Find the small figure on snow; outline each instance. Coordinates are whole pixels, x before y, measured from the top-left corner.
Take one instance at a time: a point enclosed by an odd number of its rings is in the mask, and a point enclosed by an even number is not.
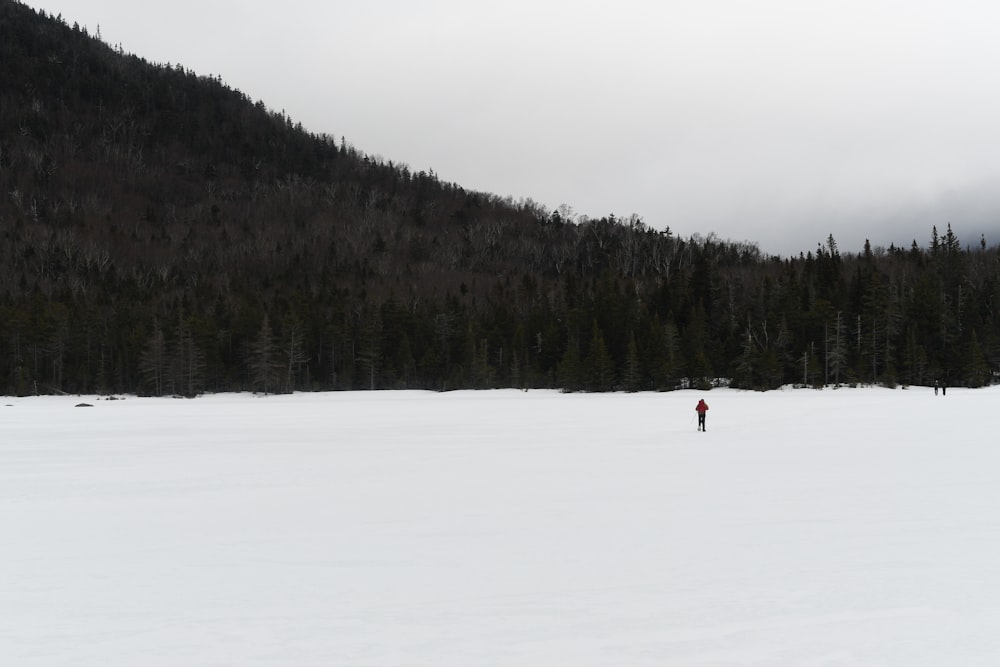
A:
[[[701,398],[696,406],[696,410],[698,414],[698,431],[705,431],[706,412],[709,410],[708,404]]]
[[[934,393],[936,397],[938,395],[939,385],[939,381],[936,379],[934,383]]]

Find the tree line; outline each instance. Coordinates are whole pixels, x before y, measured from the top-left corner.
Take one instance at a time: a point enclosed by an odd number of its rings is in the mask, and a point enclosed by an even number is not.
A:
[[[905,248],[873,248],[841,253],[833,236],[795,258],[766,257],[755,245],[699,236],[684,239],[633,216],[592,218],[464,188],[359,151],[342,139],[312,133],[214,77],[200,76],[178,65],[153,64],[105,44],[80,27],[9,0],[0,0],[0,352],[0,393],[132,393],[191,396],[210,391],[287,391],[345,389],[547,387],[570,391],[655,390],[711,386],[722,378],[738,387],[768,389],[787,383],[982,384],[992,382],[1000,357],[1000,320],[995,310],[1000,288],[1000,250],[983,239],[964,246],[950,225]]]

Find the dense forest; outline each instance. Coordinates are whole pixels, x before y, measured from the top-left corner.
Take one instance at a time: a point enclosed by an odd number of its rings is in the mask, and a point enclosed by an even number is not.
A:
[[[214,77],[200,76],[180,65],[154,64],[101,42],[84,28],[10,0],[0,2],[0,393],[130,393],[193,396],[203,392],[355,389],[545,387],[570,391],[663,390],[728,382],[737,387],[768,389],[787,383],[988,384],[995,378],[1000,356],[1000,249],[982,238],[963,244],[946,220],[906,248],[879,247],[840,252],[833,234],[796,258],[764,256],[755,245],[697,236],[685,240],[634,217],[591,218],[480,192],[362,153],[342,139],[314,134]]]

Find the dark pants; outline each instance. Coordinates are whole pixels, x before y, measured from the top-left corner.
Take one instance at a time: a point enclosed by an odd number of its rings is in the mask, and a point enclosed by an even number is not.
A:
[[[706,412],[698,412],[698,430],[705,431],[705,426]]]

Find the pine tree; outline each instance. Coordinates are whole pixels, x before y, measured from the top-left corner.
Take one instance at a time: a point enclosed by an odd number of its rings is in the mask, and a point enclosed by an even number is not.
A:
[[[295,379],[301,368],[308,360],[303,347],[303,341],[304,337],[301,328],[298,324],[293,324],[288,327],[289,333],[283,349],[283,353],[286,371],[285,384],[285,391],[289,393],[294,392],[295,388]]]
[[[204,355],[197,343],[191,329],[191,322],[185,317],[182,308],[178,312],[178,321],[174,336],[171,366],[170,388],[173,394],[188,397],[197,396],[203,388],[205,364]]]
[[[158,323],[154,319],[153,331],[142,352],[140,360],[140,373],[151,394],[155,396],[163,396],[166,380],[169,369],[169,360],[165,338],[163,332]]]
[[[683,366],[681,350],[681,337],[677,325],[671,316],[664,326],[664,349],[665,355],[664,374],[668,390],[677,387],[683,372]]]
[[[690,321],[684,331],[683,338],[686,345],[686,371],[690,382],[695,388],[704,389],[711,389],[711,383],[714,373],[705,350],[705,345],[708,335],[707,316],[703,304],[699,302],[691,311]]]
[[[583,388],[582,374],[582,361],[578,341],[574,338],[570,338],[566,349],[558,365],[557,374],[557,382],[564,392],[573,392],[578,391]]]
[[[740,347],[741,351],[736,363],[735,372],[733,379],[733,385],[738,388],[755,388],[756,384],[756,369],[758,352],[754,341],[750,325],[748,324],[744,333],[741,337],[742,342]]]
[[[265,394],[277,392],[280,388],[280,380],[282,365],[275,339],[270,323],[269,316],[265,313],[259,333],[250,350],[249,363],[252,384],[255,390],[261,391]]]
[[[839,385],[841,380],[841,374],[846,371],[847,355],[846,332],[846,325],[842,313],[839,310],[833,324],[827,346],[828,350],[827,365],[829,374],[833,374],[833,380],[835,385]]]
[[[628,346],[627,350],[625,380],[626,390],[632,392],[639,390],[642,380],[642,376],[638,348],[634,332],[630,330],[628,338]]]
[[[965,374],[965,380],[968,386],[973,387],[982,387],[989,383],[990,369],[985,357],[979,341],[977,332],[974,328],[972,332],[967,355],[968,363]]]
[[[367,313],[359,332],[360,338],[356,354],[356,360],[361,366],[360,370],[363,374],[368,390],[375,390],[378,386],[378,378],[382,356],[381,336],[382,332],[381,320],[376,311]]]
[[[585,364],[588,376],[587,389],[594,391],[609,391],[613,388],[615,379],[615,369],[614,362],[608,351],[603,334],[596,321],[593,326],[591,340]]]

